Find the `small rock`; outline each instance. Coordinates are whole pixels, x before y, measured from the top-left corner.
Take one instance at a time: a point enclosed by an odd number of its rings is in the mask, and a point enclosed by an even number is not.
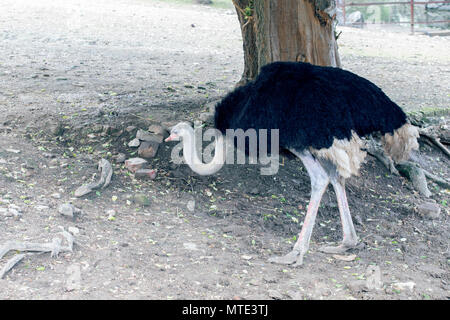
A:
[[[279,278],[272,275],[265,275],[263,278],[263,280],[267,283],[277,283],[279,280]]]
[[[163,142],[163,136],[152,133],[149,132],[141,129],[139,129],[136,134],[136,138],[142,141],[153,142],[154,142],[159,144]]]
[[[179,123],[179,121],[177,120],[172,120],[174,121],[169,121],[161,122],[161,125],[165,127],[164,128],[170,132],[170,131],[175,125]],[[188,121],[186,121],[188,124],[192,125],[194,124]]]
[[[145,141],[143,141],[140,146],[138,150],[138,154],[140,157],[147,158],[153,158],[156,154],[158,150],[159,146],[159,143],[155,142]]]
[[[109,215],[107,216],[114,217],[116,216],[116,210],[112,209],[110,209],[106,211],[106,215],[107,214]]]
[[[259,193],[259,189],[255,187],[256,188],[252,188],[249,193],[253,195],[258,195]]]
[[[128,143],[129,148],[130,147],[139,147],[140,143],[140,140],[138,138],[136,138],[132,140]]]
[[[156,178],[156,170],[152,169],[140,169],[135,172],[135,178],[142,179],[150,179],[152,180]]]
[[[215,114],[207,112],[209,113],[201,113],[199,117],[199,121],[200,120],[207,123],[213,123],[214,121],[214,115]]]
[[[150,198],[143,194],[137,194],[135,195],[134,195],[133,199],[136,204],[143,206],[149,206],[151,203]]]
[[[114,158],[116,162],[117,163],[121,163],[125,162],[126,158],[126,155],[124,153],[120,153],[116,155],[115,154]]]
[[[16,218],[17,219],[21,217],[22,215],[22,211],[20,207],[14,204],[10,204],[8,210],[7,216]]]
[[[73,206],[72,204],[68,203],[64,203],[58,207],[58,211],[61,215],[71,217],[73,218],[75,214],[80,214],[81,212],[81,210]]]
[[[125,166],[129,171],[134,172],[135,172],[143,167],[147,162],[147,160],[140,158],[131,158],[125,161]]]
[[[253,257],[249,255],[242,255],[241,258],[245,260],[251,260]]]
[[[404,291],[408,289],[411,293],[413,291],[416,284],[414,282],[410,281],[409,282],[399,283],[394,283],[393,282],[392,287],[397,290]]]
[[[136,128],[135,126],[130,126],[126,127],[125,131],[127,131],[129,133],[133,132]]]
[[[61,194],[59,193],[55,193],[51,194],[51,197],[55,199],[60,199],[61,198]]]
[[[149,126],[148,131],[155,134],[163,137],[163,139],[167,138],[169,135],[168,129],[167,131],[166,128],[161,125],[154,124]]]
[[[379,266],[377,266],[369,265],[367,268],[365,273],[366,277],[366,286],[368,290],[377,290],[382,289],[383,285],[383,283],[381,279],[381,271]]]
[[[189,200],[187,203],[187,209],[191,212],[193,212],[195,209],[195,200]]]
[[[116,215],[116,211],[114,209],[110,209],[106,211],[106,213],[108,216],[108,220],[114,220]]]
[[[56,157],[56,155],[51,153],[45,152],[42,153],[42,154],[45,158],[49,158],[52,159]]]
[[[62,215],[66,216],[73,217],[74,211],[74,206],[68,203],[67,203],[60,205],[58,209],[58,212]]]
[[[38,211],[44,211],[49,209],[49,207],[44,205],[38,205],[34,206],[34,209]]]
[[[68,227],[68,231],[72,234],[74,235],[78,235],[80,231],[79,230],[77,227]]]
[[[9,215],[10,216],[19,217],[23,214],[20,211],[14,208],[10,208],[8,209]]]
[[[435,203],[430,202],[426,202],[421,204],[417,207],[417,209],[419,214],[423,216],[424,218],[433,219],[438,219],[440,215],[441,209],[439,205]]]

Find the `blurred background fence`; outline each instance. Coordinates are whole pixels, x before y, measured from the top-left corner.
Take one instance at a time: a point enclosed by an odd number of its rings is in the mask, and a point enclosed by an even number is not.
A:
[[[337,18],[340,25],[347,25],[362,26],[365,24],[409,24],[413,33],[416,25],[420,25],[438,27],[444,29],[450,29],[450,1],[420,1],[408,0],[404,1],[362,0],[353,1],[347,0],[337,0],[338,13]]]

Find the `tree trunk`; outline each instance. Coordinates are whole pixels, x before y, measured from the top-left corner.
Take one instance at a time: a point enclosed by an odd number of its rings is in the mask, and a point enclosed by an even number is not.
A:
[[[340,67],[340,61],[337,48],[334,25],[336,8],[334,0],[234,0],[242,31],[245,63],[243,75],[238,85],[242,85],[254,79],[263,65],[276,61],[300,61],[318,65]]]

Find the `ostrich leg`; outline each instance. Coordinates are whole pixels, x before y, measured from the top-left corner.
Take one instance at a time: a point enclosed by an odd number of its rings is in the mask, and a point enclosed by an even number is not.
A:
[[[306,168],[311,180],[311,196],[303,226],[298,239],[293,248],[293,250],[286,255],[281,257],[273,257],[269,259],[269,262],[284,264],[291,264],[295,262],[296,265],[303,265],[303,256],[308,250],[311,236],[321,199],[330,181],[328,174],[319,162],[313,157],[309,151],[298,152],[298,151],[292,149],[290,151],[300,158]]]
[[[354,228],[347,200],[345,189],[345,180],[338,176],[337,172],[334,172],[334,174],[329,174],[337,199],[340,215],[343,232],[343,239],[342,244],[336,247],[330,246],[322,246],[319,250],[326,253],[342,253],[351,248],[355,247],[358,242],[357,236]]]

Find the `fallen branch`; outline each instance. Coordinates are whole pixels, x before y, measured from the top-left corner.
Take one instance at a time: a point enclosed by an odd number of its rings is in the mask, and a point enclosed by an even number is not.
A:
[[[8,272],[19,262],[27,255],[25,254],[17,254],[10,259],[0,271],[0,279],[2,279],[6,274]]]
[[[66,231],[63,230],[61,233],[68,242],[68,246],[62,246],[61,244],[62,242],[60,238],[53,238],[51,243],[38,243],[28,242],[10,241],[3,245],[0,249],[0,259],[7,253],[12,250],[19,251],[28,251],[47,252],[51,252],[51,257],[57,256],[61,252],[72,252],[74,239],[72,235]]]
[[[99,162],[98,166],[98,170],[101,171],[101,175],[99,181],[94,183],[86,184],[88,185],[83,185],[75,190],[74,194],[76,197],[80,197],[85,195],[96,189],[101,188],[99,187],[104,188],[110,184],[113,171],[112,167],[109,161],[102,158]]]

